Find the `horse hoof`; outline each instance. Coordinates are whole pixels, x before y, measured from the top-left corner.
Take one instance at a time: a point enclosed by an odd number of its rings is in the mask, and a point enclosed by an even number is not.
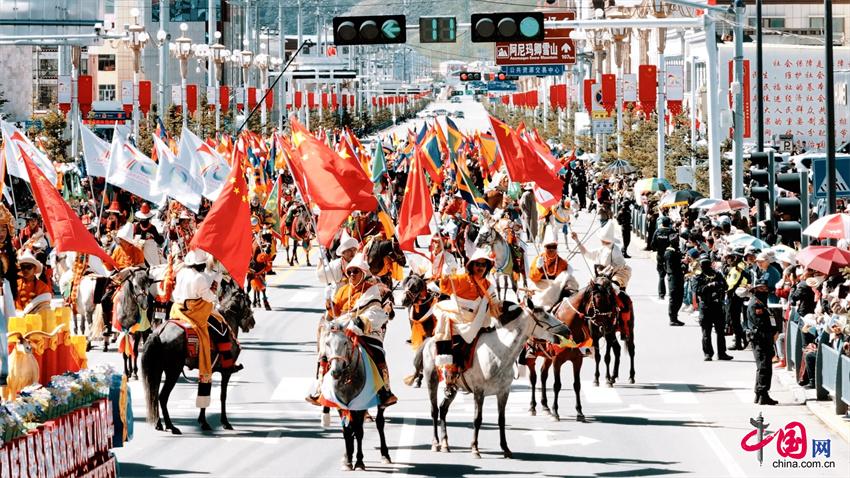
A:
[[[629,380],[629,384],[635,384],[635,379],[632,377],[630,377]]]
[[[350,463],[343,463],[341,466],[341,471],[352,471],[353,469],[353,465]]]
[[[551,415],[551,411],[548,406],[544,406],[542,409],[543,412],[548,415]]]
[[[433,443],[431,447],[431,451],[434,452],[436,452],[440,450],[440,448],[438,444],[437,443]]]
[[[228,430],[233,430],[233,426],[228,422],[222,422],[221,424],[223,429]]]
[[[614,384],[614,381],[609,380],[608,382],[607,380],[607,385],[609,388],[613,388]]]
[[[86,346],[86,352],[88,352],[92,350],[93,346],[91,342],[89,341],[87,341]]]
[[[161,422],[159,421],[158,421],[155,426],[155,430],[159,431],[163,431],[164,429]]]
[[[585,416],[583,414],[579,414],[576,416],[576,420],[579,422],[586,422]]]
[[[536,409],[533,407],[528,409],[530,416],[536,416]]]
[[[390,457],[388,456],[383,456],[382,459],[382,464],[389,465],[387,464],[392,464],[392,461]]]
[[[554,414],[552,414],[552,420],[556,422],[560,421],[560,418],[558,414],[556,413]]]
[[[329,413],[323,413],[321,417],[321,427],[326,428],[330,427],[331,422]]]
[[[171,433],[174,435],[182,435],[182,433],[178,428],[174,427],[171,428]]]
[[[206,422],[202,422],[204,423],[201,423],[201,430],[206,431],[212,431],[212,427]]]
[[[509,459],[513,458],[512,452],[508,449],[504,449],[503,454],[504,458]]]
[[[593,385],[598,387],[599,385],[599,381],[600,380],[596,379],[593,381]]]
[[[443,442],[440,447],[440,451],[444,453],[450,453],[450,448],[447,442]]]
[[[481,457],[480,452],[476,449],[471,451],[471,454],[474,459],[481,459]]]
[[[139,377],[138,379],[138,373],[134,373],[133,372],[132,377],[134,380],[138,381]]]
[[[360,469],[359,470],[365,471],[366,470],[365,463],[362,461],[357,461],[354,466],[354,469],[356,470]]]

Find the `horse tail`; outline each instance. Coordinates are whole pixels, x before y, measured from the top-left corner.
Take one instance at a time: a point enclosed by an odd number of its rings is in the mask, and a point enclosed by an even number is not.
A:
[[[414,368],[415,370],[413,374],[406,377],[403,380],[406,385],[411,386],[414,382],[417,377],[422,374],[424,361],[423,356],[423,352],[428,340],[426,339],[418,348],[415,354],[413,362]]]
[[[158,334],[154,334],[150,339],[146,341],[144,347],[141,359],[141,365],[143,376],[147,413],[147,422],[151,424],[156,424],[159,419],[159,395],[160,385],[164,368],[161,357],[162,353],[162,343]]]

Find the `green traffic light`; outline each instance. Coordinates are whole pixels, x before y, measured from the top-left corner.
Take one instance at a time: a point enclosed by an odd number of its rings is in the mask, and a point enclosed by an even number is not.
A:
[[[455,39],[456,32],[455,23],[455,19],[450,17],[449,22],[449,30],[448,34],[449,40],[454,41]]]
[[[398,22],[391,19],[384,22],[381,28],[381,30],[385,38],[390,39],[396,39],[401,32],[401,28]]]
[[[536,18],[530,17],[526,17],[521,20],[519,29],[521,34],[525,37],[528,38],[534,37],[539,34],[540,30],[540,25]]]
[[[434,17],[431,21],[431,34],[433,42],[438,40],[438,20]]]

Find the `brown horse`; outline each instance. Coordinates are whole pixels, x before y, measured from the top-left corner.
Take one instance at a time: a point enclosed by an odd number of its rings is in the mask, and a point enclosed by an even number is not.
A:
[[[581,349],[588,348],[595,343],[592,333],[591,323],[605,316],[617,313],[617,306],[613,290],[608,279],[601,276],[581,290],[560,302],[555,308],[555,316],[569,328],[575,347],[560,347],[532,342],[527,346],[525,362],[529,370],[532,393],[529,412],[536,415],[536,402],[535,391],[537,376],[535,365],[537,357],[544,358],[541,370],[541,404],[544,411],[551,414],[554,420],[559,420],[558,396],[561,389],[560,370],[563,364],[568,361],[572,363],[573,371],[573,384],[576,400],[577,421],[585,421],[580,399],[581,382],[580,372],[584,357]],[[552,411],[549,410],[546,392],[546,382],[549,370],[554,365],[554,399]]]
[[[305,205],[299,204],[293,212],[289,229],[289,236],[292,240],[292,247],[291,254],[288,254],[290,267],[294,265],[294,263],[298,263],[297,252],[298,246],[301,245],[305,251],[306,265],[311,267],[309,256],[310,243],[315,234],[313,230],[312,219],[311,217],[312,213]]]

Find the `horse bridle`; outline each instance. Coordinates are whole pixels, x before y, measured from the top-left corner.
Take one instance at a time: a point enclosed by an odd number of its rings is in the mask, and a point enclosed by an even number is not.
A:
[[[357,351],[356,345],[352,343],[350,354],[348,357],[340,355],[335,355],[324,357],[330,367],[334,360],[344,360],[339,380],[349,376],[356,369],[355,364],[359,363],[360,355]],[[349,340],[345,332],[340,329],[337,332],[331,329],[331,333],[340,333],[346,336],[346,340]]]
[[[133,297],[136,301],[138,306],[143,309],[147,310],[147,297],[148,291],[144,290],[140,292],[136,291],[136,287],[133,280],[136,273],[143,270],[142,268],[136,268],[130,271],[126,278],[119,284],[119,288],[126,283],[129,290]]]

